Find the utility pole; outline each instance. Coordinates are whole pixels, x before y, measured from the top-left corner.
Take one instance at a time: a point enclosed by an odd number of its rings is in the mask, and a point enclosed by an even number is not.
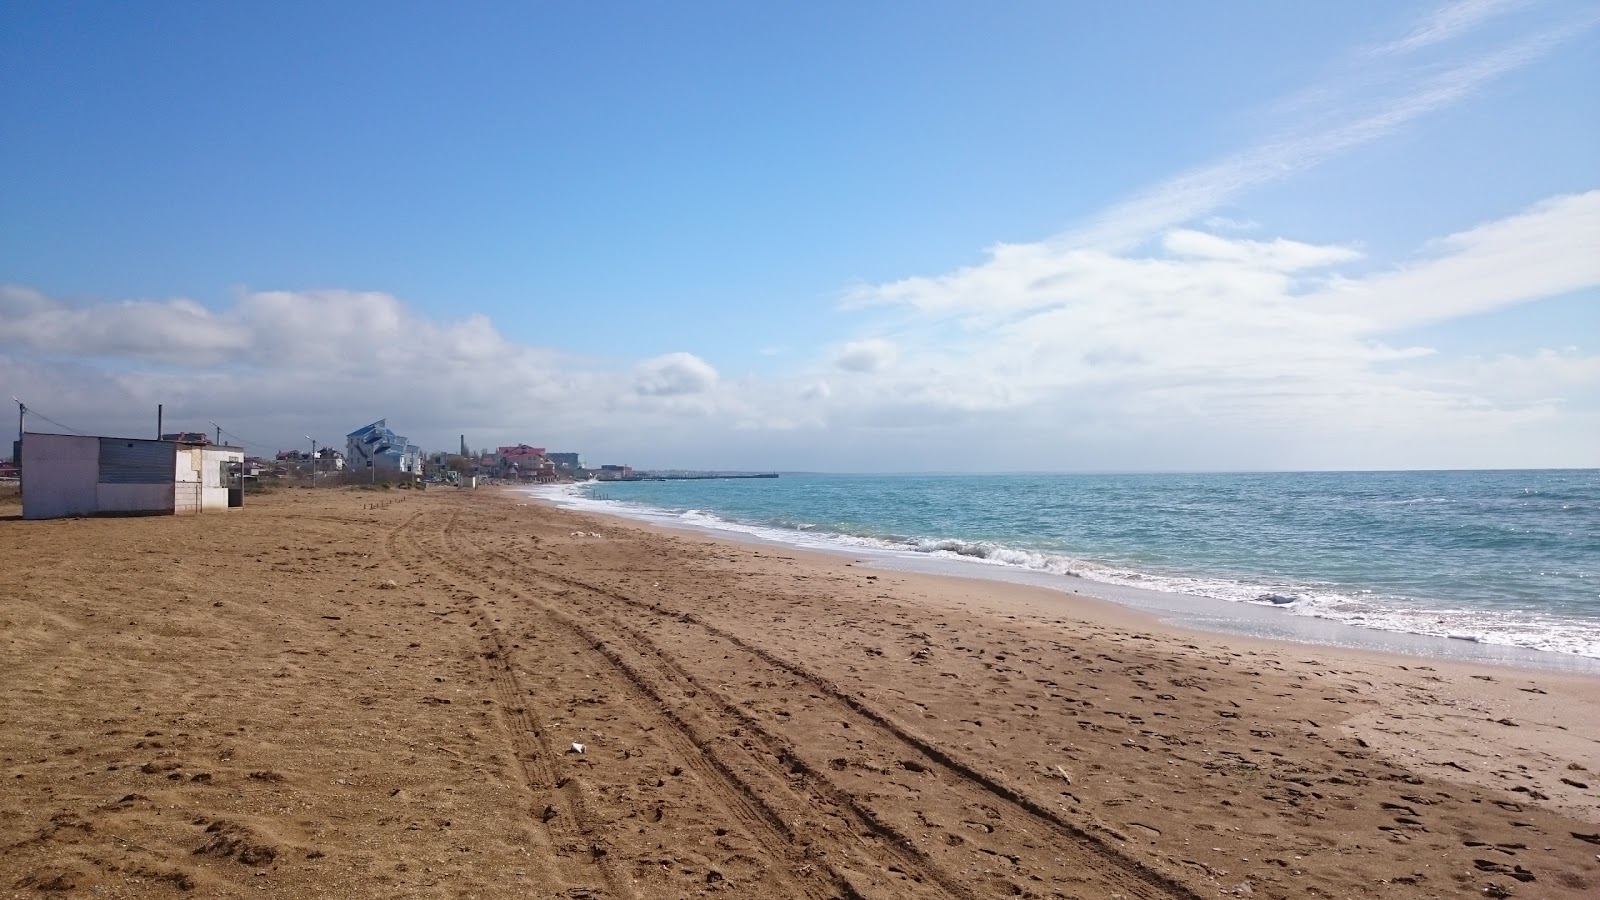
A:
[[[215,443],[221,446],[221,435],[222,429],[218,424],[211,420],[206,420],[216,428],[216,438]]]
[[[157,434],[155,439],[160,440],[162,435],[163,423],[164,404],[158,404]]]
[[[12,398],[19,406],[18,437],[13,449],[13,464],[17,466],[20,472],[22,464],[22,447],[26,409],[25,404],[18,398],[14,396]]]
[[[307,434],[307,438],[311,443],[311,486],[315,488],[315,480],[317,468],[317,462],[316,441]]]

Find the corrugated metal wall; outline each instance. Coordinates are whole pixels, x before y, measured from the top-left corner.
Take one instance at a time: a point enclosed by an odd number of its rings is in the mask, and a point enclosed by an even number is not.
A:
[[[164,442],[132,440],[112,438],[100,438],[98,482],[104,484],[163,484],[173,482],[175,474],[174,444]]]

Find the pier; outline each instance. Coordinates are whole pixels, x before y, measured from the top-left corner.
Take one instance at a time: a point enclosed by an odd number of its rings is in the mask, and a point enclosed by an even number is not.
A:
[[[641,473],[611,480],[632,482],[645,481],[709,480],[756,479],[775,479],[780,476],[776,473],[736,474],[702,473],[682,474],[663,474]]]

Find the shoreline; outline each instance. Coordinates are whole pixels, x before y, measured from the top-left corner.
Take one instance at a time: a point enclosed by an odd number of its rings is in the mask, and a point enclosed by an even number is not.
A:
[[[830,546],[824,542],[799,544],[737,528],[724,528],[670,519],[670,511],[647,507],[637,516],[566,493],[578,503],[566,504],[552,487],[533,488],[511,487],[503,489],[570,512],[596,515],[638,526],[677,530],[707,537],[839,558],[849,558],[884,570],[1032,586],[1070,597],[1086,598],[1149,614],[1164,624],[1208,634],[1277,641],[1287,644],[1389,654],[1401,657],[1556,672],[1600,678],[1600,658],[1540,649],[1361,626],[1327,618],[1297,615],[1283,609],[1173,591],[1155,590],[1017,567],[877,548]]]
[[[1027,585],[879,569],[847,559],[692,534],[557,507],[511,492],[280,491],[225,515],[0,523],[0,555],[16,589],[0,598],[15,689],[1,693],[0,887],[127,897],[314,897],[749,897],[757,900],[1003,896],[1172,900],[1252,895],[1257,898],[1534,896],[1586,900],[1600,884],[1600,696],[1592,677],[1423,660],[1196,632],[1114,604]]]
[[[1503,773],[1487,777],[1469,771],[1459,760],[1479,754],[1478,746],[1497,743],[1513,718],[1538,713],[1540,734],[1527,736],[1522,752],[1536,751],[1545,758],[1514,763],[1524,778],[1536,770],[1553,793],[1535,792],[1591,824],[1600,826],[1600,794],[1565,784],[1566,762],[1600,758],[1600,661],[1520,648],[1504,648],[1507,659],[1405,652],[1363,641],[1354,645],[1288,640],[1276,636],[1228,630],[1164,617],[1159,610],[1126,604],[1090,591],[1063,590],[1059,585],[965,573],[990,568],[953,561],[947,570],[900,569],[846,550],[802,548],[752,535],[685,524],[640,520],[600,510],[565,508],[552,500],[516,488],[498,492],[511,503],[531,502],[577,516],[592,517],[617,528],[636,529],[749,551],[762,558],[804,563],[826,571],[859,567],[900,579],[890,584],[916,592],[919,603],[935,602],[948,610],[1059,623],[1079,621],[1132,634],[1160,633],[1184,647],[1232,656],[1294,658],[1318,677],[1366,667],[1417,677],[1401,698],[1389,695],[1382,710],[1348,720],[1339,727],[1361,743],[1410,764],[1429,767],[1448,780],[1479,786],[1505,787]],[[1436,650],[1492,648],[1418,635],[1392,635]],[[1376,631],[1329,621],[1327,625],[1367,637]],[[1194,599],[1233,607],[1226,601],[1200,597]],[[1555,656],[1546,666],[1528,661]],[[1073,579],[1097,588],[1106,586],[1086,579]],[[1441,717],[1433,707],[1451,710]]]

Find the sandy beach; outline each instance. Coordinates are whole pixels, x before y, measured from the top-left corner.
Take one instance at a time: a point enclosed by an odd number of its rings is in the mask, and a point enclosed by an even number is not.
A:
[[[280,490],[227,515],[23,522],[0,500],[0,671],[0,890],[4,896],[167,897],[945,898],[1476,897],[1593,898],[1600,889],[1600,679],[1185,632],[1128,609],[1028,586],[881,571],[840,558],[741,544],[556,509],[513,492]]]

